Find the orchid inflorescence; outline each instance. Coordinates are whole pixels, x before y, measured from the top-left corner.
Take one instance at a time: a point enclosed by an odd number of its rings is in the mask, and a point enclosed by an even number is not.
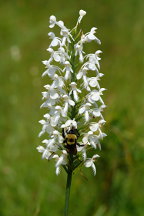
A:
[[[93,27],[88,33],[84,34],[81,28],[81,22],[83,17],[87,13],[81,9],[79,12],[79,17],[75,27],[71,30],[66,28],[63,21],[57,21],[56,17],[52,15],[49,21],[50,23],[49,27],[52,28],[56,26],[60,27],[60,37],[57,37],[53,32],[49,32],[48,35],[51,40],[51,42],[47,50],[49,52],[50,56],[49,60],[42,61],[46,68],[42,76],[48,76],[51,83],[44,86],[45,90],[42,94],[42,98],[44,101],[40,108],[46,107],[47,111],[43,119],[39,121],[42,126],[42,130],[39,134],[41,137],[45,132],[49,138],[42,140],[43,146],[38,146],[37,150],[42,153],[42,158],[49,160],[56,160],[56,174],[59,175],[61,166],[67,171],[71,165],[73,170],[79,166],[92,167],[94,174],[96,174],[96,168],[94,163],[99,156],[98,154],[91,155],[93,154],[92,148],[96,151],[97,146],[101,150],[100,140],[107,135],[101,131],[101,127],[105,122],[102,112],[105,107],[105,105],[101,97],[103,94],[104,88],[100,88],[99,81],[103,74],[99,72],[100,66],[99,62],[101,58],[98,55],[102,52],[98,50],[94,53],[90,54],[86,54],[84,50],[85,44],[94,41],[100,44],[100,40],[95,35],[97,28]],[[62,131],[69,131],[73,128],[76,129],[79,133],[77,149],[77,153],[72,156],[72,166],[71,163],[71,159],[69,151],[65,147],[64,142],[64,138],[62,135]]]

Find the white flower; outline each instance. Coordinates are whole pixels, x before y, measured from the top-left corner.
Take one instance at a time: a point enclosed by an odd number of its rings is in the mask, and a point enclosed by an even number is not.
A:
[[[53,82],[51,86],[51,88],[60,88],[58,89],[63,88],[64,84],[63,77],[61,77],[56,74],[55,74],[53,78],[54,81]]]
[[[96,29],[98,28],[94,27],[91,29],[91,31],[84,35],[82,39],[83,39],[83,43],[88,42],[90,42],[94,40],[99,44],[101,44],[101,42],[94,34],[96,33]]]
[[[51,136],[54,140],[56,142],[61,143],[59,144],[63,143],[63,138],[59,131],[55,130],[54,132],[53,130],[53,135]]]
[[[79,42],[75,45],[75,54],[76,56],[79,55],[79,61],[82,63],[84,59],[83,54],[84,54],[83,47],[83,43],[81,41]]]
[[[104,103],[101,97],[102,93],[105,89],[103,88],[102,87],[99,91],[95,90],[94,90],[90,93],[89,93],[88,97],[88,101],[93,104],[94,103],[98,101],[100,101],[103,105]]]
[[[50,38],[51,40],[52,38],[52,41],[50,45],[48,46],[51,47],[55,47],[59,45],[60,47],[61,43],[61,39],[57,37],[54,36],[56,35],[52,32],[49,32],[48,35]]]
[[[99,140],[102,139],[107,136],[106,134],[101,131],[101,129],[99,129],[99,133],[98,138]]]
[[[41,77],[48,76],[48,83],[44,86],[45,90],[42,93],[42,99],[44,100],[41,106],[46,108],[46,113],[43,119],[38,122],[42,125],[42,129],[38,136],[42,136],[45,132],[47,136],[42,142],[43,146],[41,145],[36,148],[42,154],[42,158],[49,160],[54,159],[56,163],[56,174],[59,174],[62,166],[67,173],[72,169],[74,170],[79,164],[83,164],[87,167],[91,167],[96,175],[96,169],[94,163],[98,155],[94,154],[93,158],[88,158],[88,151],[92,149],[92,147],[94,152],[98,146],[101,150],[100,140],[107,135],[102,130],[102,126],[106,123],[102,114],[103,109],[106,107],[102,98],[103,92],[105,89],[100,87],[99,81],[103,74],[99,72],[101,59],[99,56],[102,51],[98,50],[93,53],[86,53],[85,50],[86,43],[93,41],[95,41],[100,44],[100,40],[96,37],[96,27],[91,28],[88,33],[84,33],[81,27],[81,21],[86,14],[85,10],[80,10],[78,20],[75,27],[71,30],[65,26],[64,22],[57,19],[54,15],[50,16],[50,28],[57,26],[59,27],[59,37],[53,32],[51,31],[47,34],[51,41],[47,49],[50,59],[42,61],[46,68]],[[74,145],[70,146],[73,140]]]
[[[88,79],[88,82],[90,86],[94,88],[94,87],[98,87],[99,90],[100,88],[100,86],[98,82],[99,77],[92,77]]]
[[[64,111],[65,114],[67,114],[69,105],[72,106],[76,105],[74,104],[76,103],[72,100],[71,99],[68,95],[63,95],[63,98],[65,102],[63,111]]]
[[[36,148],[38,151],[38,152],[42,153],[42,159],[45,159],[50,160],[52,157],[53,155],[54,157],[55,153],[51,151],[47,148],[42,147],[44,146],[39,146]]]
[[[95,117],[101,117],[103,120],[103,117],[101,113],[106,106],[103,104],[98,108],[99,107],[92,109],[94,110],[91,110],[92,115]]]
[[[71,90],[69,94],[71,95],[73,93],[74,100],[77,101],[79,100],[78,93],[81,93],[81,90],[77,89],[77,84],[74,82],[73,81],[70,85],[72,89]]]
[[[89,120],[89,115],[91,104],[90,103],[86,103],[86,104],[82,106],[79,110],[79,114],[83,114],[84,112],[86,122],[90,121]]]
[[[65,46],[66,44],[66,42],[71,43],[71,42],[69,37],[71,36],[68,29],[65,27],[63,29],[62,27],[60,34],[63,36],[62,41],[62,46]]]
[[[50,57],[48,61],[44,60],[46,61],[41,61],[44,63],[42,64],[48,65],[53,61],[54,57],[53,57],[55,52],[54,51],[50,46],[47,50],[50,54]]]
[[[81,153],[85,162],[86,158],[87,158],[87,148],[89,145],[89,143],[85,143],[87,144],[84,144],[84,146],[79,146],[77,147],[77,151]],[[83,143],[79,143],[82,145],[83,145]]]
[[[49,91],[45,92],[42,92],[43,98],[41,99],[48,99],[49,98],[54,99],[54,100],[59,98],[59,94],[57,92],[53,87],[54,86],[47,85],[43,86]]]
[[[77,122],[74,120],[68,120],[65,122],[66,123],[62,125],[61,128],[65,128],[65,130],[70,130],[74,127],[76,130],[77,128]]]
[[[41,154],[42,152],[42,159],[45,159],[43,158],[48,159],[49,158],[51,154],[48,150],[49,149],[42,148],[42,146],[38,146],[40,147],[37,147],[37,149]]]
[[[62,155],[59,157],[57,157],[56,168],[56,175],[59,175],[60,171],[60,166],[62,165],[66,165],[67,163],[67,154],[66,150],[62,150]]]
[[[42,77],[46,75],[47,75],[52,78],[54,77],[56,71],[58,70],[59,72],[60,68],[58,67],[53,65],[47,64],[47,70],[43,72]]]
[[[56,17],[54,15],[50,16],[49,24],[50,23],[49,27],[52,28],[56,25]]]
[[[53,86],[47,85],[43,86],[49,91],[45,92],[47,91],[43,92],[42,93],[43,98],[41,99],[46,99],[46,101],[41,105],[41,109],[43,107],[50,107],[51,109],[51,106],[55,105],[56,101],[56,99],[60,98],[59,97],[59,93],[58,95],[57,90],[54,89]]]
[[[66,53],[64,48],[62,47],[60,47],[57,52],[56,50],[53,54],[53,59],[57,62],[62,63],[60,64],[64,64],[64,63],[67,59],[68,58],[67,53]]]
[[[92,146],[92,147],[96,149],[97,145],[99,146],[99,138],[96,134],[95,136],[92,131],[90,131],[86,134],[85,134],[82,140],[82,141],[84,144],[88,144]]]
[[[84,66],[85,67],[81,68],[76,77],[79,81],[82,77],[84,84],[84,88],[88,90],[89,92],[91,90],[89,86],[89,81],[90,77],[89,79],[86,75],[88,68]]]
[[[55,139],[51,138],[53,139],[45,139],[41,142],[45,144],[48,150],[55,151],[58,149],[58,146],[55,145]]]
[[[69,61],[67,61],[64,63],[65,67],[63,70],[64,71],[66,71],[65,75],[64,79],[65,77],[65,80],[67,80],[71,78],[71,73],[73,73],[73,71],[71,65]]]
[[[60,21],[57,22],[57,24],[61,29],[65,28],[64,23],[64,22],[60,20]]]
[[[44,117],[47,119],[45,120],[40,120],[39,123],[42,124],[42,130],[39,134],[39,137],[43,135],[45,132],[49,133],[49,134],[53,132],[54,129],[53,128],[51,122],[51,118],[49,114],[45,114]]]
[[[96,54],[88,54],[87,56],[89,59],[89,65],[88,66],[90,70],[97,70],[97,67],[99,70],[100,66],[99,62],[101,59],[99,56],[100,52],[101,54],[102,52],[103,51],[99,50],[94,53]]]
[[[100,97],[100,92],[95,90],[96,91],[92,91],[88,96],[88,101],[91,103],[96,103],[94,102],[99,101]]]
[[[86,160],[85,164],[84,162],[85,167],[90,168],[88,167],[92,167],[94,174],[95,176],[96,174],[96,168],[94,163],[96,159],[100,157],[100,156],[96,154],[91,158]]]
[[[51,124],[53,127],[57,126],[59,121],[61,117],[61,116],[65,117],[65,113],[63,113],[63,110],[61,106],[56,106],[54,110],[51,111],[51,116],[52,114],[51,120]]]
[[[86,11],[82,10],[80,10],[79,13],[78,23],[80,23],[84,15],[85,16],[86,15]]]

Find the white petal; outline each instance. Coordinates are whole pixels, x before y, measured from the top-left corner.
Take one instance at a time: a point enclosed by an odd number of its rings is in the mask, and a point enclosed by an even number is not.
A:
[[[45,115],[44,113],[44,117],[47,119],[50,119],[50,115],[47,113]]]
[[[99,137],[101,138],[99,139],[102,139],[108,135],[104,133],[101,133]]]
[[[95,149],[96,149],[97,140],[95,140],[91,139],[90,141],[90,145]]]
[[[58,80],[54,80],[51,86],[52,88],[56,88],[60,85],[59,84]]]
[[[93,77],[94,78],[90,78],[89,83],[90,86],[92,87],[96,87],[97,85],[97,78]]]
[[[59,54],[55,53],[54,53],[53,57],[56,62],[60,62],[61,59]]]
[[[49,61],[46,60],[42,61],[43,64],[47,66],[48,62]]]
[[[82,140],[84,144],[87,144],[88,142],[88,136],[84,136]]]
[[[51,46],[54,47],[58,45],[59,44],[59,40],[57,38],[53,39],[53,41],[51,42]]]
[[[64,110],[63,109],[65,116],[67,114],[68,110],[68,103],[65,103]]]
[[[59,143],[63,143],[64,139],[62,136],[59,136],[58,139]]]
[[[77,89],[77,92],[81,93],[81,90],[79,89]]]
[[[91,40],[95,40],[96,38],[91,32],[88,36],[88,39]]]
[[[50,18],[50,22],[56,22],[56,17],[53,15],[51,15]]]
[[[69,100],[69,104],[72,106],[76,105],[74,104],[76,103],[72,100]]]
[[[42,141],[42,143],[47,144],[49,143],[49,140],[46,139]]]
[[[43,72],[42,77],[43,77],[48,74],[48,70],[47,70]]]
[[[103,73],[99,73],[98,76],[101,77],[105,75]]]
[[[82,157],[83,155],[84,160],[86,160],[86,155],[87,157],[86,153],[86,150],[82,152]]]
[[[83,55],[81,51],[80,53],[79,56],[79,60],[82,64],[84,57],[83,59]]]
[[[78,95],[76,90],[74,90],[73,93],[75,101],[78,101]]]
[[[89,69],[90,70],[95,71],[96,69],[96,68],[95,64],[91,63],[88,65]]]
[[[56,175],[59,175],[60,173],[60,167],[56,167]]]
[[[50,154],[49,152],[46,148],[42,155],[42,159],[45,159],[43,158],[49,159],[47,158],[51,155]]]
[[[100,110],[95,110],[94,109],[93,114],[95,117],[99,117],[101,114]]]
[[[41,153],[44,152],[45,148],[43,146],[39,146],[35,149],[39,150],[37,151]]]
[[[82,10],[80,10],[79,13],[79,15],[83,17],[85,14],[86,16],[86,11]]]
[[[87,160],[86,160],[85,164],[84,162],[85,167],[91,167],[93,162],[91,161],[93,160],[89,159]]]
[[[64,26],[64,22],[62,21],[58,21],[57,24],[60,28],[63,28]]]
[[[55,100],[55,99],[59,98],[59,94],[54,91],[50,93],[50,97]]]
[[[91,167],[92,167],[94,175],[96,175],[96,167],[94,163],[92,163]]]
[[[93,155],[92,159],[93,159],[96,160],[94,159],[101,157],[97,154]]]
[[[58,160],[56,164],[56,167],[59,167],[63,162],[63,156],[61,156]]]
[[[49,25],[49,28],[52,28],[56,25],[53,23]]]
[[[101,44],[101,42],[96,36],[95,38],[96,42],[99,44]]]
[[[57,125],[60,117],[58,114],[57,116],[55,116],[51,117],[51,126],[54,127]]]
[[[91,97],[92,100],[97,101],[101,98],[100,97],[99,92],[92,92]]]
[[[81,114],[85,112],[85,106],[81,107],[79,110],[79,114]]]
[[[83,74],[82,70],[81,72],[80,70],[76,77],[78,80],[81,79],[81,78]]]
[[[94,132],[98,130],[99,126],[99,124],[98,123],[94,123],[96,124],[92,124],[90,127],[90,130]]]
[[[44,120],[40,120],[39,123],[43,125],[47,122]]]
[[[46,132],[42,130],[39,134],[38,137],[40,137]]]
[[[59,79],[59,87],[61,87],[61,89],[64,85],[64,83],[62,79]]]
[[[54,39],[55,38],[55,34],[53,32],[49,32],[48,35],[50,39]]]
[[[67,70],[65,74],[65,78],[64,76],[65,80],[68,80],[70,77],[70,71]]]
[[[89,114],[87,110],[85,113],[85,119],[87,123],[89,120]]]

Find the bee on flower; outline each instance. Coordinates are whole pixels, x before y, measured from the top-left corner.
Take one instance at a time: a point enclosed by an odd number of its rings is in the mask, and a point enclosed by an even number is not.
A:
[[[86,53],[84,49],[84,44],[91,43],[102,44],[95,34],[97,29],[95,26],[89,32],[84,34],[81,28],[81,23],[83,18],[86,14],[85,10],[80,10],[78,20],[75,27],[71,30],[66,27],[63,21],[58,21],[54,15],[50,16],[49,25],[51,31],[54,27],[59,28],[60,32],[59,36],[56,36],[54,32],[50,31],[48,35],[51,41],[47,50],[49,54],[49,59],[42,62],[45,65],[46,69],[42,75],[48,77],[48,84],[44,85],[45,91],[42,92],[42,98],[44,101],[41,106],[41,108],[46,108],[46,113],[43,119],[39,121],[42,126],[42,129],[38,136],[42,137],[46,133],[47,138],[42,141],[42,145],[38,146],[37,149],[42,155],[42,159],[55,160],[56,174],[58,175],[63,167],[67,173],[72,172],[79,166],[91,167],[95,176],[96,170],[95,163],[99,157],[97,153],[97,148],[101,149],[100,140],[107,135],[102,132],[102,126],[106,123],[102,114],[104,108],[106,107],[102,98],[103,92],[106,88],[101,88],[99,82],[103,74],[99,72],[101,59],[99,55],[103,52],[97,50],[93,53]]]

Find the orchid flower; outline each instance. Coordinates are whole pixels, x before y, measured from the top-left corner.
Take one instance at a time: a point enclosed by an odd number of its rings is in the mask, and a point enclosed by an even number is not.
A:
[[[48,84],[44,85],[45,90],[42,93],[42,98],[44,101],[41,106],[47,109],[43,119],[38,122],[42,125],[42,129],[38,136],[42,137],[46,132],[47,138],[42,141],[43,146],[38,146],[37,150],[42,154],[42,158],[49,160],[56,160],[56,174],[59,174],[62,166],[68,174],[72,166],[74,170],[80,164],[84,164],[85,167],[92,167],[95,175],[96,171],[94,163],[98,157],[95,151],[98,151],[97,147],[101,148],[100,141],[107,135],[102,132],[102,126],[106,123],[102,114],[104,108],[106,107],[102,98],[105,88],[101,88],[99,82],[103,74],[99,72],[100,66],[100,55],[102,51],[98,49],[93,53],[87,53],[85,47],[90,42],[95,42],[99,44],[101,43],[96,34],[97,27],[92,27],[89,32],[84,33],[81,28],[81,23],[83,18],[86,14],[85,10],[80,10],[78,20],[75,27],[71,30],[65,26],[64,22],[57,19],[54,15],[50,16],[49,25],[50,29],[52,29],[56,26],[60,31],[59,37],[52,31],[48,32],[48,36],[51,41],[47,50],[48,51],[49,59],[42,62],[46,68],[41,77],[49,77]],[[69,133],[74,133],[75,141],[75,151],[71,152],[67,142],[66,138]],[[90,158],[89,153],[93,149],[95,155]]]
[[[69,198],[71,181],[74,170],[80,167],[92,168],[94,175],[96,175],[96,168],[95,163],[98,157],[97,151],[101,150],[101,146],[100,141],[107,135],[101,130],[105,122],[102,112],[106,106],[102,98],[105,88],[101,88],[99,82],[103,74],[99,72],[100,68],[101,50],[97,50],[92,53],[87,53],[85,47],[90,42],[94,43],[95,41],[99,46],[101,43],[96,34],[97,27],[93,27],[85,34],[81,28],[81,23],[83,18],[86,14],[85,10],[80,10],[78,19],[75,27],[71,30],[65,26],[64,22],[57,19],[54,15],[50,16],[49,23],[50,30],[56,26],[60,31],[59,37],[52,31],[48,32],[48,36],[51,41],[47,50],[50,59],[42,61],[46,69],[42,74],[42,77],[46,76],[48,79],[48,83],[44,86],[45,90],[42,93],[42,98],[43,102],[40,108],[46,108],[46,113],[43,119],[39,121],[42,127],[39,137],[43,137],[46,132],[46,138],[42,140],[42,144],[37,147],[38,152],[42,153],[42,159],[45,159],[49,161],[54,160],[55,162],[56,175],[59,175],[63,167],[67,174],[67,177],[65,215],[68,216],[68,202]]]
[[[100,157],[100,156],[96,154],[94,155],[93,156],[93,157],[89,159],[86,160],[84,164],[86,168],[87,167],[89,167],[87,168],[92,167],[94,175],[96,175],[96,167],[94,163],[96,159]]]

